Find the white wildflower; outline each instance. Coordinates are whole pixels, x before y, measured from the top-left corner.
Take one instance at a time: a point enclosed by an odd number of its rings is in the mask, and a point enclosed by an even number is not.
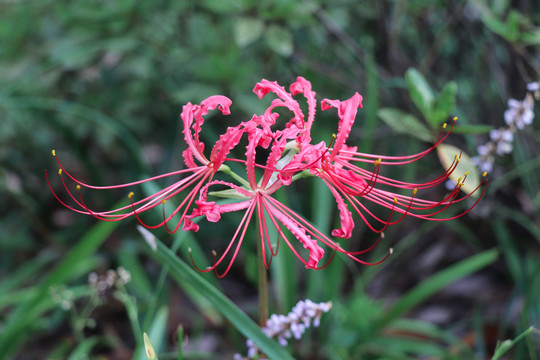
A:
[[[527,125],[531,125],[534,118],[534,104],[532,99],[527,98],[521,102],[515,99],[510,99],[508,102],[508,108],[504,114],[505,122],[510,126],[514,126],[521,130]]]

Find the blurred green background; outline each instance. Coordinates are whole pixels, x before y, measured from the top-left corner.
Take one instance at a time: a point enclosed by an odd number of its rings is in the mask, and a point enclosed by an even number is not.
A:
[[[356,90],[364,96],[364,104],[348,142],[363,152],[390,155],[412,154],[428,147],[398,118],[389,119],[381,109],[394,109],[399,117],[414,116],[427,129],[438,129],[411,97],[413,86],[404,75],[412,67],[437,95],[450,83],[458,92],[445,103],[450,116],[460,117],[455,131],[446,142],[476,156],[476,147],[488,141],[488,130],[504,126],[504,113],[509,98],[524,99],[528,82],[540,80],[540,5],[536,0],[396,1],[249,0],[151,1],[48,0],[34,1],[0,0],[0,305],[0,359],[124,359],[141,358],[142,331],[151,332],[162,358],[177,358],[176,328],[181,323],[187,335],[184,358],[231,358],[234,352],[245,353],[245,340],[191,284],[170,282],[162,262],[152,257],[133,221],[104,225],[63,208],[48,191],[44,169],[54,175],[58,169],[50,150],[55,149],[65,167],[85,182],[100,185],[128,182],[181,168],[183,148],[179,115],[182,105],[219,93],[233,99],[232,116],[208,118],[203,133],[206,143],[215,141],[228,124],[238,124],[266,107],[251,91],[263,77],[287,86],[300,75],[310,80],[319,98],[348,99]],[[505,356],[514,359],[540,359],[540,244],[540,134],[538,122],[515,134],[513,153],[496,158],[487,193],[471,213],[457,221],[433,224],[408,219],[389,229],[381,252],[393,245],[396,253],[380,267],[364,268],[340,258],[321,272],[307,271],[284,250],[272,265],[272,311],[287,313],[293,304],[307,296],[314,301],[334,301],[334,309],[323,317],[322,329],[315,330],[288,349],[297,359],[457,359],[492,358],[498,341],[526,334]],[[246,312],[256,318],[255,244],[245,244],[231,274],[218,282],[212,274],[204,276]],[[329,215],[334,200],[314,183],[287,200],[324,231],[336,221]],[[185,258],[188,243],[206,254],[227,240],[235,221],[223,222],[197,234],[171,237],[155,232],[165,243],[179,246],[180,257]],[[420,162],[385,174],[410,182],[430,179],[444,171],[435,153]],[[88,283],[88,273],[102,275],[121,266],[131,272],[131,282],[98,294]],[[125,199],[125,192],[95,192],[86,196],[94,207],[106,209]],[[320,114],[314,138],[328,142],[338,126],[331,114]],[[360,225],[355,239],[374,239],[372,234]],[[62,188],[58,176],[52,176],[52,187]]]

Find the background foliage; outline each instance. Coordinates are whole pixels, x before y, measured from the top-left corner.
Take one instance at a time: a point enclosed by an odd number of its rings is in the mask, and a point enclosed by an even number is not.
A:
[[[250,90],[262,77],[288,86],[299,74],[311,81],[319,97],[346,99],[359,90],[365,102],[351,137],[363,152],[397,155],[419,152],[449,114],[459,116],[459,126],[447,142],[474,156],[477,145],[487,142],[487,131],[504,125],[503,115],[508,98],[523,99],[526,83],[540,80],[540,5],[534,0],[378,1],[263,0],[139,1],[60,0],[22,1],[0,0],[0,348],[0,358],[142,358],[143,332],[149,332],[158,353],[173,356],[178,351],[177,328],[181,323],[189,339],[183,353],[187,359],[246,351],[242,334],[250,336],[249,323],[226,317],[234,311],[200,291],[199,284],[179,275],[180,267],[163,253],[157,257],[144,243],[133,222],[102,224],[62,208],[48,191],[43,170],[57,171],[50,149],[56,149],[66,167],[88,183],[113,185],[180,168],[182,146],[178,116],[182,105],[220,93],[233,99],[232,124],[241,121],[265,108]],[[540,245],[540,157],[538,122],[516,136],[513,154],[497,158],[486,196],[468,217],[442,225],[407,220],[388,230],[386,246],[395,246],[395,255],[382,266],[365,269],[338,258],[327,270],[308,273],[283,251],[272,266],[273,311],[287,313],[295,302],[307,296],[315,301],[333,301],[335,309],[324,317],[322,327],[287,349],[297,358],[480,358],[494,355],[495,341],[527,334],[511,348],[512,358],[540,358],[539,336],[529,327],[540,328]],[[204,278],[256,319],[254,244],[246,244],[233,272],[221,282],[210,275]],[[332,198],[314,184],[288,200],[324,230],[332,227]],[[233,224],[222,223],[201,235],[179,234],[173,239],[156,231],[156,235],[184,258],[188,244],[204,256],[229,238],[219,238]],[[88,273],[104,274],[121,266],[130,271],[132,281],[99,294],[87,283]],[[387,174],[407,180],[428,178],[442,169],[435,155],[401,173]],[[107,208],[125,199],[126,193],[95,192],[90,197],[96,207]],[[315,139],[327,141],[338,126],[327,114],[321,115]],[[227,124],[215,117],[206,123],[205,141],[215,141]],[[354,241],[374,236],[360,228]],[[425,98],[442,99],[428,105]]]

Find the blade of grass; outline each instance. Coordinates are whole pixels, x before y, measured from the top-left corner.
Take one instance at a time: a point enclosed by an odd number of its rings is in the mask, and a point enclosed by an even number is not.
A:
[[[91,350],[103,340],[98,337],[92,337],[88,339],[86,339],[75,348],[70,354],[68,360],[76,360],[83,359],[87,358],[89,353],[91,353]]]
[[[499,359],[508,351],[519,341],[533,332],[534,328],[535,327],[531,326],[512,340],[509,339],[502,342],[498,343],[493,356],[490,360],[495,360]]]
[[[177,356],[177,360],[183,360],[183,348],[184,334],[184,330],[182,325],[179,325],[177,329],[177,339],[178,343]]]

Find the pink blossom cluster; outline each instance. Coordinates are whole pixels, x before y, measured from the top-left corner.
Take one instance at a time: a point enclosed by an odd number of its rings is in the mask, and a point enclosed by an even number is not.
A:
[[[277,83],[266,80],[257,83],[253,91],[261,99],[272,92],[274,98],[264,113],[226,129],[208,153],[201,136],[206,114],[217,109],[224,115],[229,115],[232,100],[222,95],[211,96],[199,104],[186,104],[181,114],[184,139],[188,148],[182,153],[186,168],[169,173],[125,184],[109,186],[96,186],[85,184],[65,170],[53,151],[69,201],[62,200],[49,184],[54,195],[62,204],[74,211],[107,221],[116,221],[135,216],[144,227],[152,229],[164,226],[170,233],[182,229],[186,231],[199,231],[196,219],[203,217],[210,222],[218,222],[225,213],[243,212],[240,223],[221,255],[215,254],[213,265],[199,271],[214,271],[220,276],[227,274],[238,254],[250,223],[255,217],[258,225],[257,231],[266,267],[279,248],[270,239],[269,228],[277,230],[279,241],[283,241],[308,269],[320,269],[323,258],[332,260],[334,253],[341,253],[362,264],[373,265],[385,260],[391,251],[380,261],[371,263],[362,258],[380,241],[386,228],[398,222],[408,215],[427,220],[442,221],[457,218],[467,213],[477,202],[460,213],[445,218],[438,216],[452,204],[460,202],[470,196],[457,197],[467,175],[442,199],[435,201],[419,198],[418,192],[444,184],[459,162],[461,154],[457,154],[451,166],[435,178],[423,183],[410,183],[383,176],[380,172],[381,167],[407,165],[424,157],[446,139],[455,122],[455,117],[448,132],[444,126],[437,141],[429,148],[419,153],[406,156],[383,156],[358,152],[357,147],[346,144],[358,111],[362,106],[362,96],[356,92],[349,100],[323,99],[320,104],[321,111],[337,109],[338,130],[330,142],[312,143],[311,130],[315,123],[317,105],[316,96],[309,81],[299,76],[290,86],[288,91]],[[306,219],[274,197],[273,193],[307,177],[312,177],[324,182],[334,197],[340,224],[328,235],[321,232]],[[80,188],[97,189],[112,189],[127,188],[166,177],[177,178],[173,183],[142,199],[135,200],[133,191],[129,195],[130,203],[117,209],[102,211],[91,210],[83,199]],[[356,217],[378,235],[376,241],[366,249],[351,251],[342,247],[334,238],[351,239]],[[143,221],[140,214],[162,205],[171,198],[179,198],[173,211],[168,214],[163,210],[163,220],[151,225]],[[369,207],[370,203],[387,209],[387,216],[381,218]],[[245,155],[233,157],[232,150],[245,145]],[[76,184],[76,191],[70,190],[63,173]],[[302,98],[308,111],[306,115],[297,98]],[[284,112],[291,115],[285,120],[279,119]],[[230,170],[241,166],[241,173]],[[326,256],[324,246],[332,250]],[[225,203],[216,198],[228,198]],[[223,272],[217,272],[221,263]],[[302,246],[297,250],[296,242]]]

